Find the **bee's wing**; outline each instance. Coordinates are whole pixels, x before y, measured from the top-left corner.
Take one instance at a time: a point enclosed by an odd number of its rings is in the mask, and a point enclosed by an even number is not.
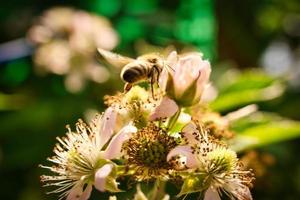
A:
[[[176,51],[173,51],[169,53],[165,62],[165,68],[169,73],[173,74],[175,71],[175,69],[171,66],[175,66],[173,65],[178,61],[179,57],[180,56],[178,56]]]
[[[133,61],[134,61],[134,59],[117,54],[100,48],[97,49],[98,53],[97,56],[100,60],[104,60],[108,62],[110,64],[116,67],[121,68],[127,64]]]

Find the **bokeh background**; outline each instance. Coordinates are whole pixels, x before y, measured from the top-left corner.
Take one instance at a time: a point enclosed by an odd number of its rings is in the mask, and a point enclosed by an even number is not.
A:
[[[85,1],[73,0],[29,0],[25,1],[11,0],[0,2],[0,195],[0,199],[13,200],[27,200],[56,199],[55,195],[45,195],[45,188],[40,187],[39,176],[44,173],[37,165],[45,162],[46,157],[51,156],[56,137],[65,134],[65,124],[74,124],[78,118],[88,119],[91,114],[104,109],[103,96],[122,89],[123,85],[119,78],[120,69],[105,65],[97,60],[96,47],[112,50],[128,56],[134,56],[153,51],[165,52],[165,47],[176,48],[181,51],[196,50],[202,51],[205,58],[211,61],[213,68],[212,82],[214,87],[210,96],[210,108],[224,114],[249,104],[256,103],[261,111],[235,122],[232,127],[243,141],[240,154],[245,163],[255,170],[257,177],[253,191],[253,199],[287,199],[294,200],[300,198],[300,164],[299,160],[300,110],[300,2],[296,0],[162,0],[94,0]],[[260,143],[255,145],[245,139],[248,135],[260,138]],[[106,196],[95,191],[93,195],[93,199],[102,199]]]

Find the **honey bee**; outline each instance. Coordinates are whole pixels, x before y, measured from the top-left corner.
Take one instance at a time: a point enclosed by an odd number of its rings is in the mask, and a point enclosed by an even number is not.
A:
[[[143,55],[135,59],[127,57],[98,48],[98,52],[102,58],[103,58],[108,62],[113,65],[119,67],[123,67],[121,71],[121,79],[125,82],[124,91],[127,92],[131,89],[133,85],[145,81],[149,81],[150,83],[152,94],[154,98],[154,84],[157,84],[159,87],[158,83],[160,75],[164,67],[170,68],[166,63],[164,59],[158,54],[153,53],[149,54]]]

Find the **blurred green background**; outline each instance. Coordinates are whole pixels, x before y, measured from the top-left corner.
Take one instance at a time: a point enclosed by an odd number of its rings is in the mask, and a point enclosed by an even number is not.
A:
[[[288,199],[292,200],[300,198],[300,167],[299,156],[300,114],[300,0],[226,0],[101,0],[80,1],[60,0],[29,1],[11,0],[0,3],[0,176],[0,199],[25,200],[56,199],[55,195],[45,195],[45,190],[39,182],[39,176],[44,173],[37,164],[46,163],[45,158],[52,155],[51,151],[55,143],[55,138],[64,134],[66,124],[74,124],[78,118],[86,118],[96,110],[101,111],[105,108],[102,99],[105,94],[113,94],[124,86],[118,77],[118,69],[106,67],[105,71],[110,73],[110,78],[101,82],[87,80],[84,87],[75,92],[68,89],[65,81],[66,75],[47,73],[41,76],[36,69],[35,52],[40,46],[32,43],[28,38],[28,32],[32,26],[37,24],[44,11],[57,6],[66,6],[106,17],[110,20],[119,38],[115,51],[130,56],[135,56],[153,50],[159,51],[164,47],[173,46],[180,50],[198,50],[203,52],[204,56],[212,62],[213,70],[212,81],[219,96],[210,103],[211,108],[224,114],[249,104],[256,103],[261,111],[235,122],[232,127],[239,135],[235,148],[241,151],[241,156],[249,157],[258,162],[251,165],[258,166],[258,173],[253,192],[254,199]],[[258,139],[260,144],[252,144],[247,140],[250,136]],[[93,199],[101,199],[107,194],[101,194],[94,191]],[[59,36],[60,40],[66,36]],[[95,59],[93,54],[90,59]]]

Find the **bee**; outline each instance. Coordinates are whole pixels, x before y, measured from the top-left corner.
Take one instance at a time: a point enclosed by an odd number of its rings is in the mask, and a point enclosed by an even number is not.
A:
[[[150,82],[151,90],[154,98],[154,84],[158,84],[160,75],[165,67],[170,68],[166,63],[164,59],[159,55],[154,53],[143,55],[135,59],[127,57],[117,54],[98,48],[98,52],[102,58],[103,58],[108,62],[113,65],[119,67],[123,67],[121,71],[121,79],[125,82],[124,91],[128,92],[132,87],[134,85],[141,82],[146,81]]]

